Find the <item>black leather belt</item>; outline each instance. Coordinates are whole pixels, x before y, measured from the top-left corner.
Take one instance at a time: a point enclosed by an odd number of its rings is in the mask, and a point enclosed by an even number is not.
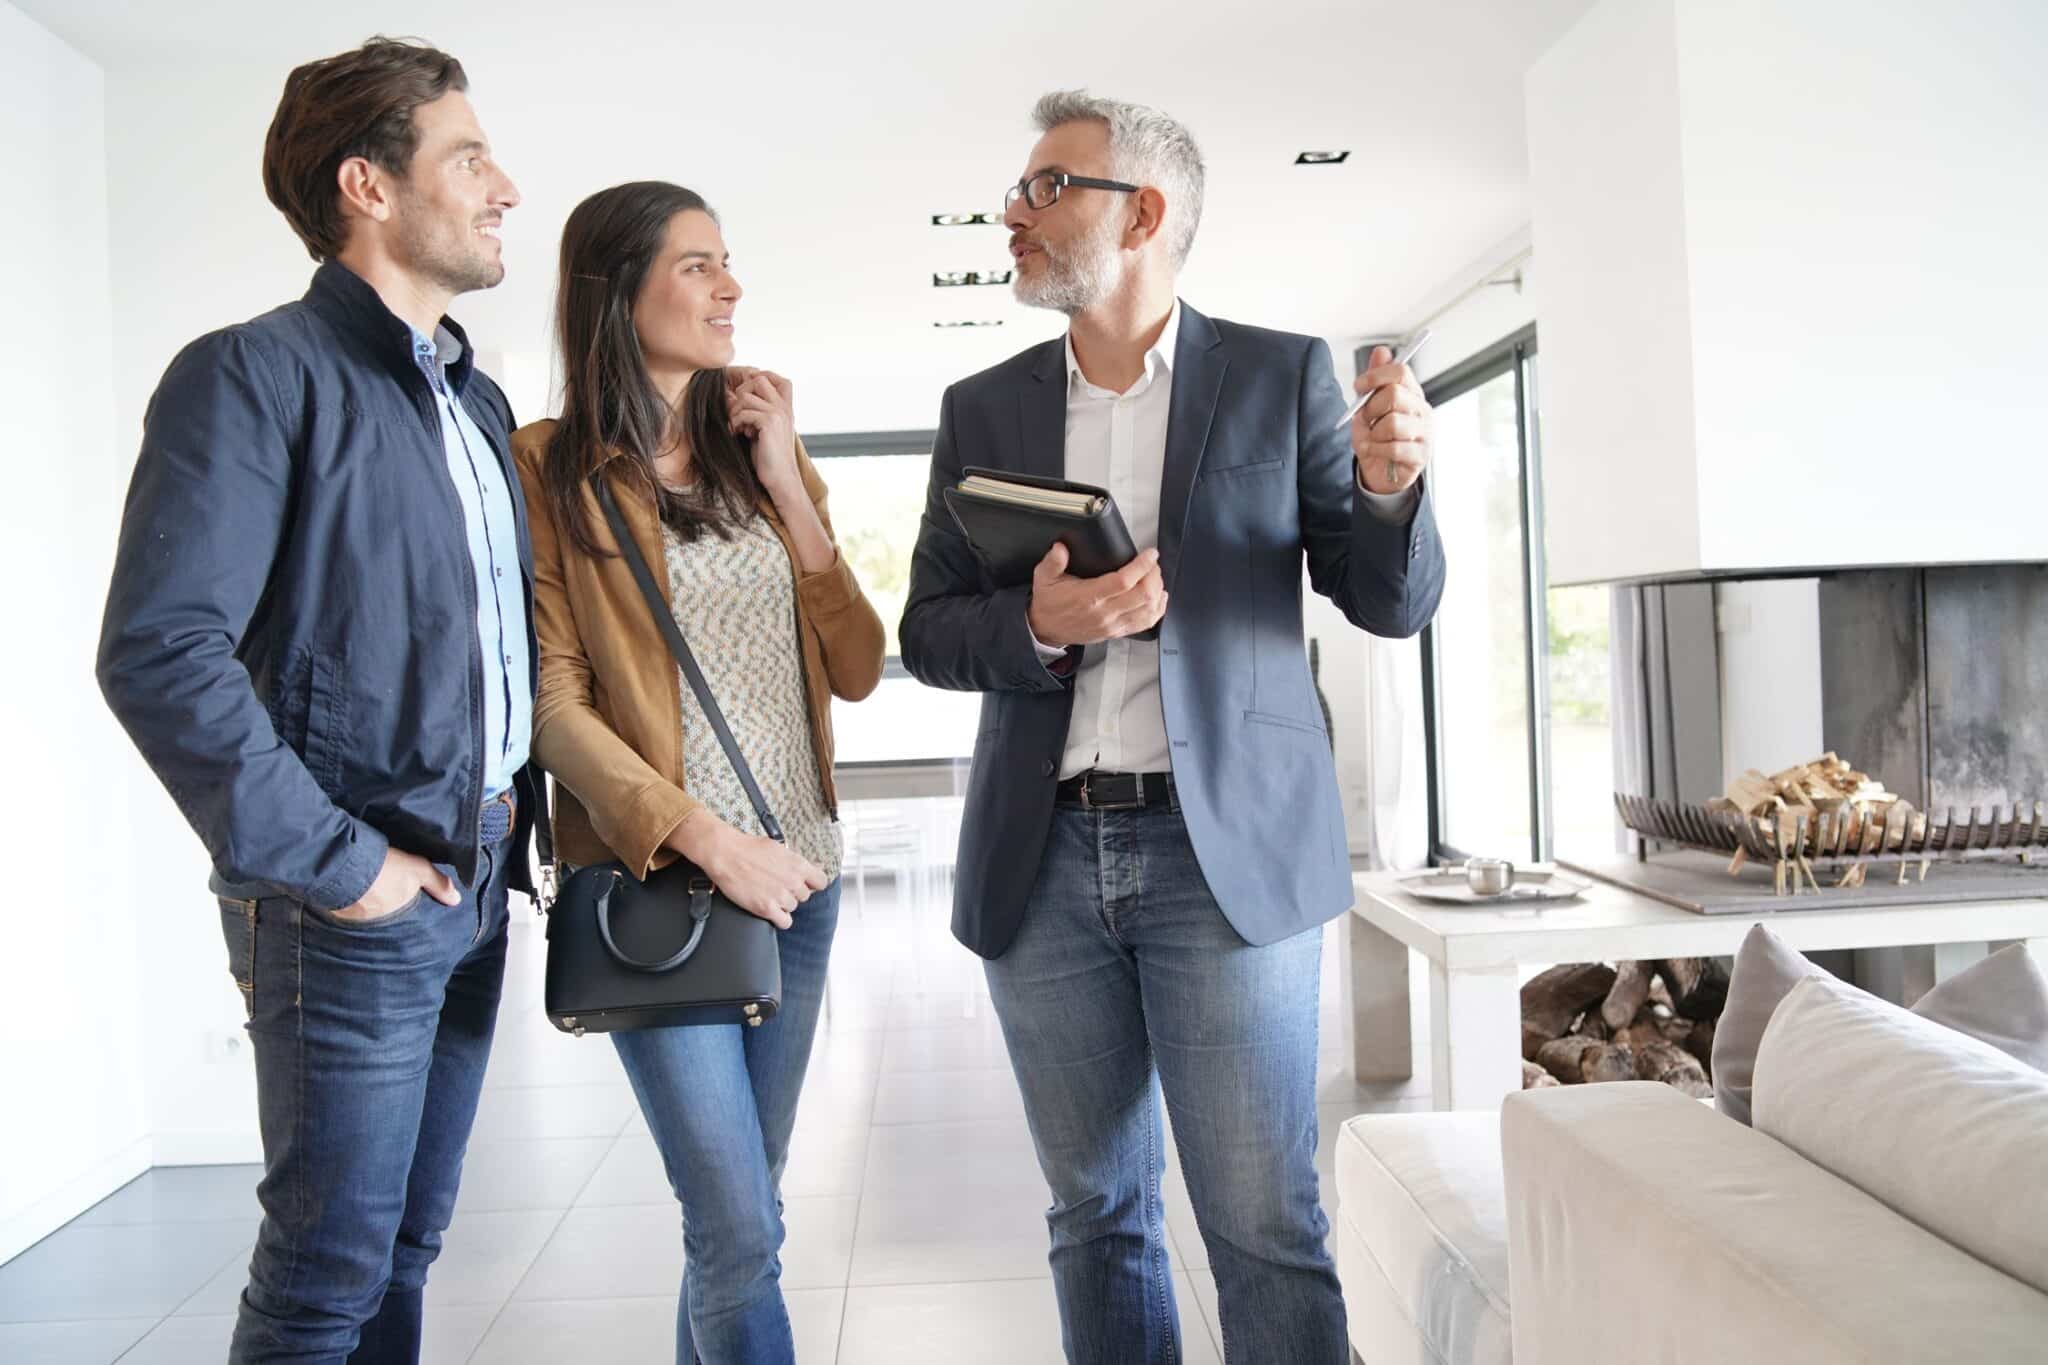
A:
[[[1059,783],[1056,798],[1059,804],[1094,810],[1121,810],[1174,804],[1175,791],[1172,776],[1166,773],[1113,773],[1091,770]]]

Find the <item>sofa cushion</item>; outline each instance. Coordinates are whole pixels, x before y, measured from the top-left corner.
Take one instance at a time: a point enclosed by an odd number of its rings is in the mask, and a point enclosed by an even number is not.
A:
[[[1711,1056],[1716,1108],[1744,1125],[1752,1123],[1751,1096],[1757,1052],[1775,1010],[1795,985],[1820,969],[1760,924],[1753,926],[1737,951],[1722,1014],[1715,1025]]]
[[[1477,1112],[1367,1115],[1349,1120],[1338,1133],[1336,1157],[1338,1238],[1348,1306],[1354,1306],[1353,1342],[1362,1358],[1374,1361],[1433,1360],[1507,1365],[1511,1358],[1506,1220],[1498,1115]]]
[[[1513,1276],[1515,1365],[1600,1365],[1654,1361],[1661,1365],[1953,1365],[2040,1361],[2048,1333],[2048,1297],[1946,1241],[1760,1131],[1734,1123],[1662,1084],[1626,1082],[1528,1090],[1507,1096],[1501,1113]]]
[[[2048,977],[2024,944],[2012,944],[1939,984],[1913,1005],[1912,1012],[1978,1039],[2022,1061],[2038,1071],[2048,1073]]]
[[[2023,944],[2013,944],[1939,984],[1916,1003],[1912,1012],[1995,1046],[2036,1069],[2048,1073],[2048,978]],[[1715,1103],[1722,1113],[1743,1123],[1751,1123],[1751,1095],[1758,1048],[1774,1012],[1798,982],[1823,971],[1759,923],[1751,928],[1737,953],[1723,1014],[1717,1023],[1712,1052]]]
[[[1758,1053],[1753,1099],[1755,1127],[1950,1243],[2042,1292],[2048,1294],[2048,1076],[1993,1046],[1875,998],[1823,974],[1798,983],[1775,1012]]]

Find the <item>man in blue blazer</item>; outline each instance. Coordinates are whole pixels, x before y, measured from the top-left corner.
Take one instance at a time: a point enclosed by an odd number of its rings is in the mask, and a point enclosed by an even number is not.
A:
[[[900,640],[907,669],[928,685],[984,693],[958,858],[954,933],[982,957],[1051,1195],[1051,1256],[1068,1358],[1077,1364],[1181,1359],[1159,1195],[1161,1136],[1154,1077],[1170,1109],[1233,1360],[1344,1365],[1349,1349],[1314,1171],[1320,925],[1352,904],[1347,843],[1331,752],[1304,654],[1301,571],[1359,627],[1387,637],[1414,634],[1435,612],[1446,568],[1425,483],[1429,409],[1412,374],[1380,352],[1357,386],[1375,396],[1350,424],[1324,341],[1209,319],[1176,299],[1174,282],[1200,221],[1203,163],[1185,127],[1144,107],[1062,91],[1038,102],[1039,140],[1005,207],[1020,300],[1068,314],[1070,333],[952,386],[945,394]],[[941,500],[969,463],[1108,487],[1141,553],[1125,569],[1094,580],[1067,575],[1065,549],[1053,547],[1028,586],[996,587]]]

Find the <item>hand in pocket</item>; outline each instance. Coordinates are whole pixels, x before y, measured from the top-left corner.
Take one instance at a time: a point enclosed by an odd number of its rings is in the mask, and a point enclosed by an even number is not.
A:
[[[377,877],[361,900],[333,913],[336,919],[357,924],[370,924],[388,918],[409,907],[423,894],[451,907],[461,904],[461,892],[454,882],[429,861],[416,855],[390,847]]]

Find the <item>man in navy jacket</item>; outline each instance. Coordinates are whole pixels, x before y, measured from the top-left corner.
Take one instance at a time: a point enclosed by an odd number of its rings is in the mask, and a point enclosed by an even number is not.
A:
[[[1185,128],[1156,111],[1074,92],[1045,96],[1035,114],[1042,135],[1005,207],[1020,299],[1068,314],[1069,333],[955,385],[945,395],[901,635],[905,666],[926,684],[984,693],[958,856],[954,932],[982,957],[1052,1198],[1051,1257],[1069,1361],[1082,1365],[1181,1360],[1159,1195],[1162,1091],[1215,1277],[1230,1356],[1267,1365],[1343,1365],[1349,1350],[1314,1169],[1320,925],[1352,904],[1347,842],[1330,747],[1304,655],[1302,573],[1357,626],[1388,637],[1413,634],[1434,614],[1446,569],[1425,485],[1429,408],[1409,371],[1382,352],[1357,384],[1375,395],[1350,423],[1324,342],[1208,318],[1175,298],[1175,279],[1195,237],[1203,190],[1202,160]],[[1054,546],[1027,586],[993,584],[941,499],[968,464],[1066,478],[1109,489],[1141,554],[1123,570],[1092,580],[1067,574],[1065,550]]]
[[[292,72],[265,142],[265,188],[320,266],[304,299],[194,341],[171,364],[149,406],[106,610],[97,672],[107,701],[210,852],[231,972],[248,1005],[266,1169],[259,1193],[265,1213],[235,1331],[231,1360],[416,1361],[423,1284],[451,1214],[496,1015],[505,961],[508,886],[530,889],[522,849],[539,801],[527,754],[534,683],[530,558],[518,481],[508,461],[509,406],[445,311],[453,297],[503,279],[498,225],[519,195],[491,157],[456,59],[420,44],[382,40]]]

